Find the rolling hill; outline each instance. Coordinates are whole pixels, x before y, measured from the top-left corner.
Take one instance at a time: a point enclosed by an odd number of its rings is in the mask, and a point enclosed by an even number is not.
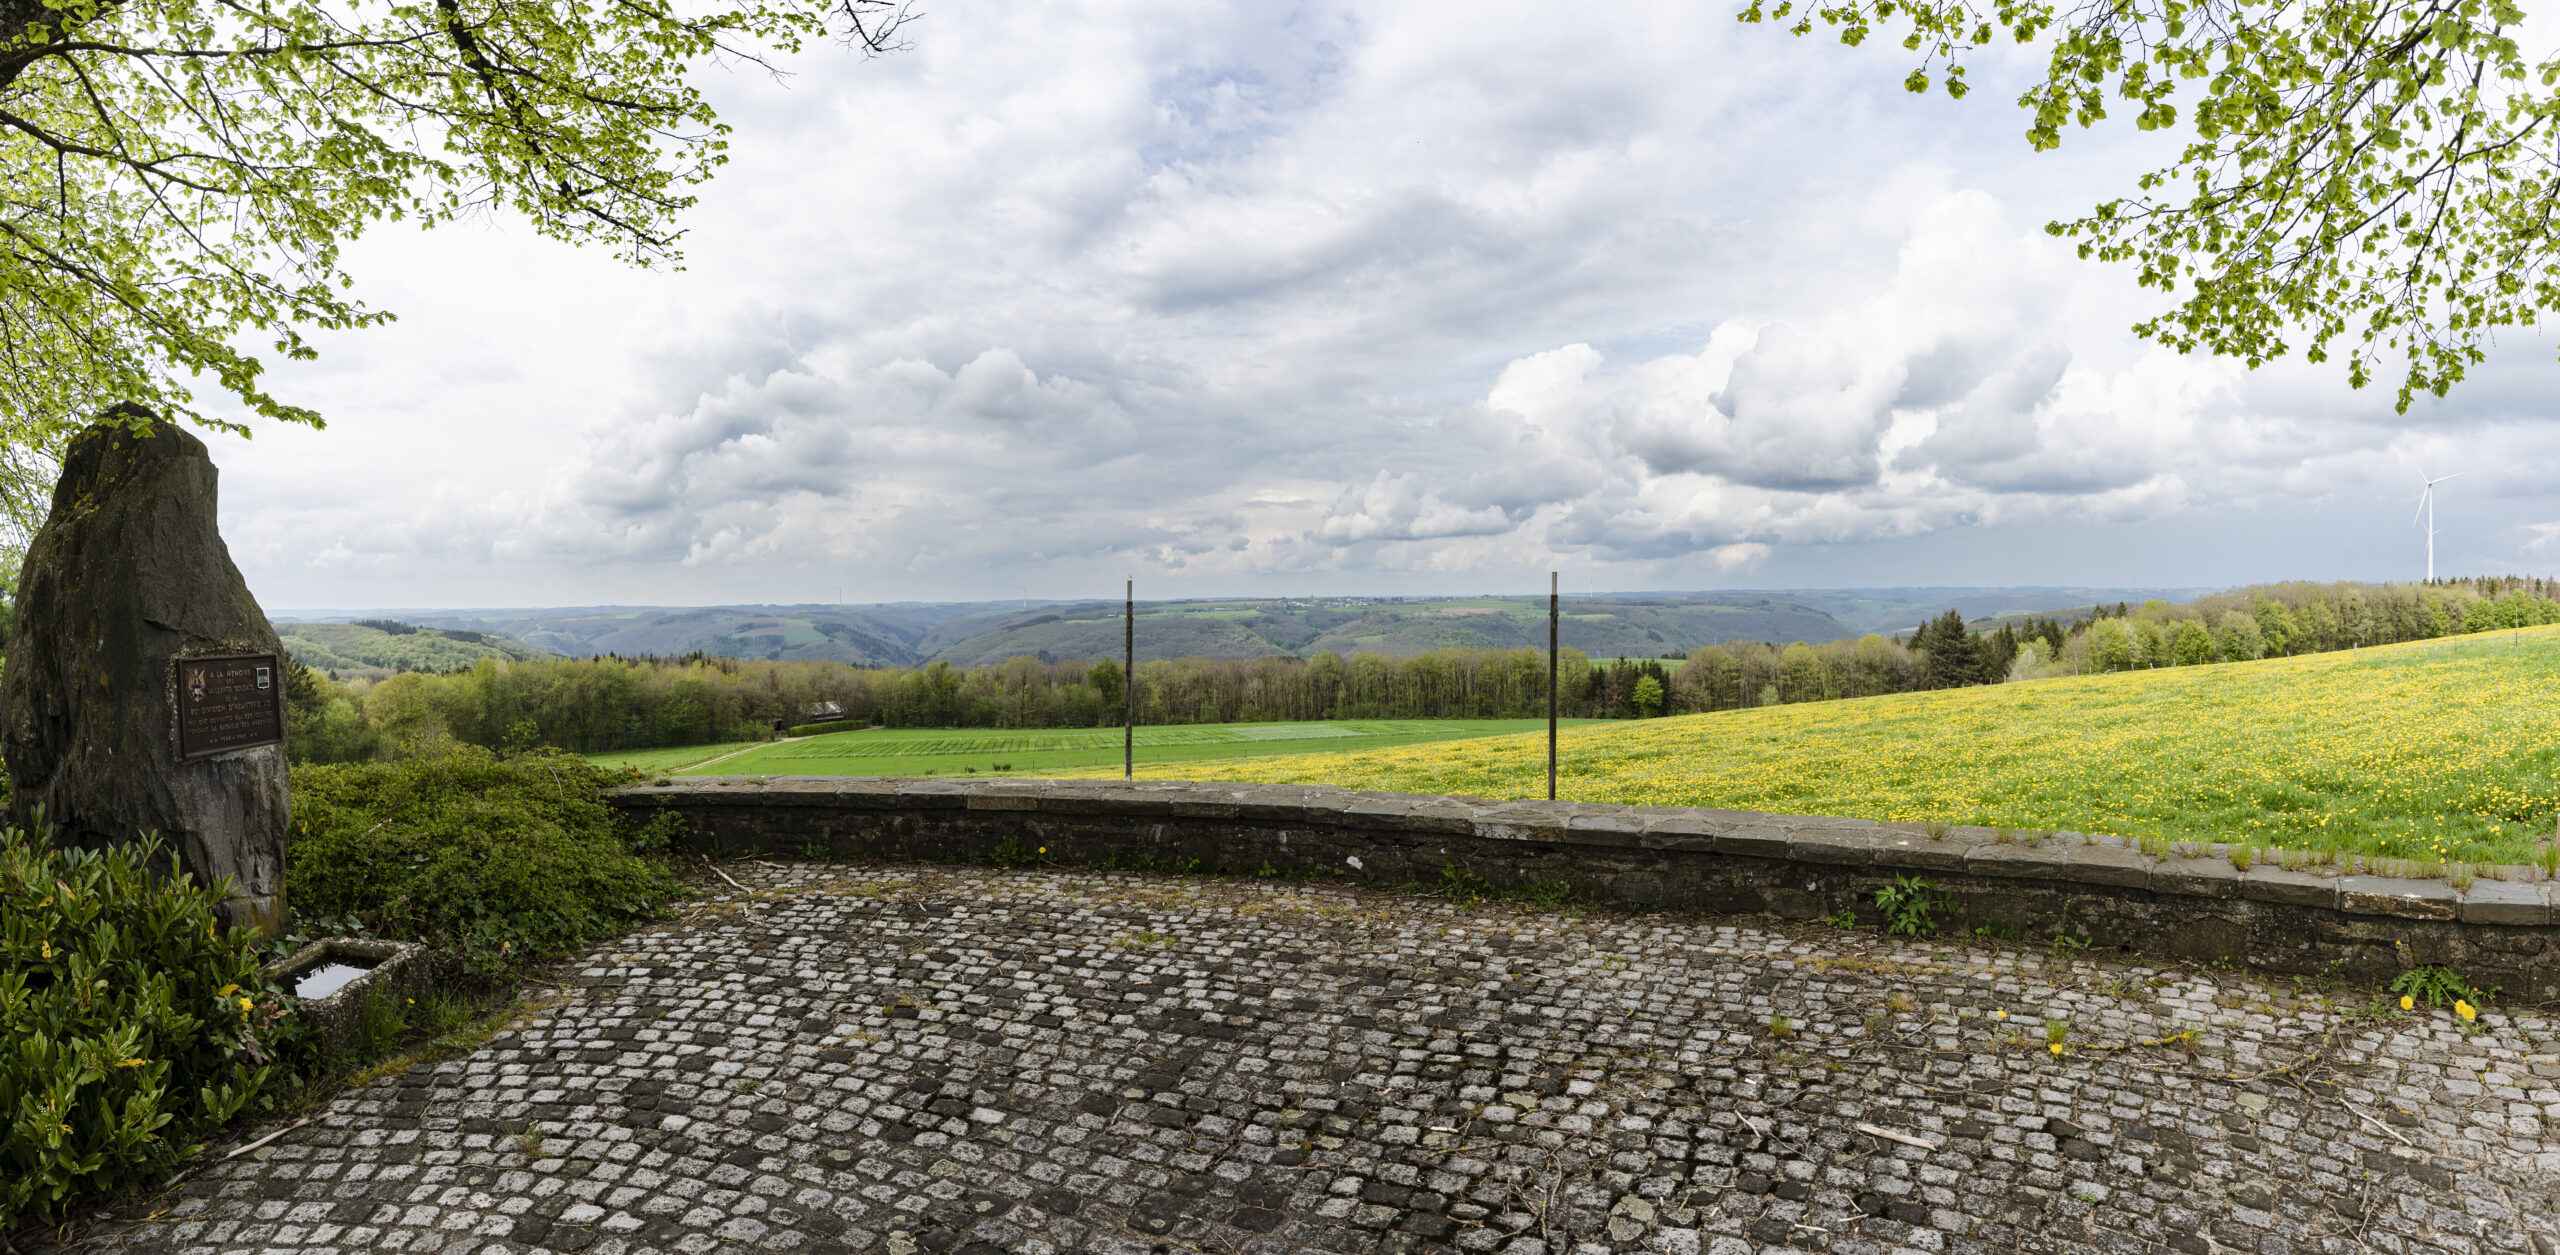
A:
[[[2382,856],[2425,863],[2547,861],[2560,798],[2560,724],[2550,719],[2551,696],[2560,683],[2560,625],[2330,653],[1767,707],[1584,728],[1563,734],[1561,796],[1574,801],[1713,807],[2078,832]],[[1325,784],[1406,792],[1526,798],[1544,792],[1544,736],[1532,735],[1280,759],[1164,764],[1150,769],[1159,777]]]
[[[484,658],[520,660],[542,656],[540,652],[500,635],[472,631],[422,628],[388,619],[357,623],[314,623],[286,621],[273,624],[289,656],[314,669],[339,675],[394,672],[400,670],[448,671],[470,666]]]
[[[426,627],[500,635],[532,648],[573,657],[702,654],[777,660],[823,659],[865,666],[916,666],[939,660],[964,668],[1021,656],[1077,660],[1116,657],[1122,648],[1119,600],[1060,603],[1014,602],[450,610],[384,612]],[[1657,657],[1736,639],[1822,641],[1874,631],[1903,631],[1952,606],[1974,620],[2155,596],[2186,598],[2200,590],[1928,588],[1766,592],[1604,594],[1567,599],[1562,643],[1593,657]],[[1443,648],[1543,648],[1546,639],[1545,598],[1534,597],[1219,599],[1140,603],[1137,647],[1141,660],[1204,656],[1241,657],[1369,652],[1403,657]]]
[[[541,649],[573,657],[710,655],[782,660],[822,659],[862,666],[900,666],[920,663],[931,652],[918,647],[924,635],[945,618],[968,614],[973,606],[820,607],[752,605],[690,608],[598,607],[539,610],[482,610],[417,612],[417,621],[446,627],[501,632]]]

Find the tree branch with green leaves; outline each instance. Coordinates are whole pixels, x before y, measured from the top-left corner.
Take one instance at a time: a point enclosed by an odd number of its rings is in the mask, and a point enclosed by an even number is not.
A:
[[[2490,0],[2340,0],[2265,4],[2237,0],[1974,4],[1961,0],[1861,0],[1821,5],[1753,0],[1739,20],[1783,23],[1798,36],[1825,27],[1850,46],[1892,32],[1919,58],[1904,82],[1909,91],[1967,95],[1965,61],[2001,40],[2047,49],[2046,74],[2018,98],[2032,118],[2026,137],[2037,151],[2059,147],[2067,129],[2093,127],[2119,107],[2143,130],[2180,130],[2187,138],[2174,164],[2141,174],[2130,194],[2099,201],[2086,216],[2047,225],[2086,258],[2134,264],[2140,282],[2175,301],[2133,330],[2184,353],[2202,349],[2258,366],[2300,347],[2311,362],[2342,354],[2353,386],[2396,371],[2401,412],[2420,392],[2442,396],[2479,363],[2498,328],[2530,325],[2560,304],[2554,205],[2560,190],[2560,58],[2529,59],[2516,40],[2522,9]]]
[[[377,326],[393,317],[356,297],[342,248],[385,220],[433,226],[480,214],[513,213],[559,241],[603,245],[638,267],[680,265],[681,216],[727,154],[729,132],[690,77],[706,64],[771,68],[769,59],[833,35],[869,54],[895,50],[913,13],[896,0],[721,0],[694,7],[658,0],[0,0],[0,482],[0,505],[22,532],[35,521],[50,453],[69,432],[125,401],[169,417],[246,432],[249,424],[205,413],[196,392],[202,379],[257,419],[322,426],[322,416],[267,389],[265,350],[288,360],[312,358],[311,332]]]

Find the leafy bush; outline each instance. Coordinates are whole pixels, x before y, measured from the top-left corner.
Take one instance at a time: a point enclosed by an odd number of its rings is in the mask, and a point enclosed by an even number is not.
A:
[[[487,976],[571,951],[651,914],[681,890],[656,857],[667,847],[671,815],[641,827],[620,818],[600,794],[627,777],[553,750],[502,756],[471,745],[449,744],[434,752],[396,761],[294,767],[295,829],[287,854],[287,889],[297,911],[357,915],[377,935],[422,941],[456,955],[467,970]]]
[[[844,719],[797,725],[788,728],[788,736],[811,736],[837,732],[863,730],[871,726],[869,719]]]
[[[0,830],[0,1208],[0,1234],[24,1219],[49,1220],[76,1194],[131,1186],[195,1153],[197,1136],[229,1120],[269,1082],[283,1006],[260,975],[254,932],[218,927],[213,909],[228,889],[153,873],[162,857],[156,842],[98,853],[52,849],[47,837]]]

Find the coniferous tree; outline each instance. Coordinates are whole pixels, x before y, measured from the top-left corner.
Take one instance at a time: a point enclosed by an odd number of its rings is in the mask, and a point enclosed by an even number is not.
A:
[[[1981,657],[1979,644],[1967,630],[1960,612],[1950,609],[1923,628],[1928,640],[1925,686],[1933,689],[1958,687],[1980,682]]]
[[[1981,638],[1976,677],[1977,683],[1997,683],[2005,678],[2020,649],[2021,636],[2010,625],[2003,625],[1999,631]]]

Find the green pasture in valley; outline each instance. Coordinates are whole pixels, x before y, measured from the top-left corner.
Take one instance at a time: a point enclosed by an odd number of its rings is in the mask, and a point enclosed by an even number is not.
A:
[[[1055,729],[869,729],[770,743],[715,762],[705,762],[737,746],[591,755],[596,762],[670,774],[784,774],[869,776],[984,775],[1036,776],[1068,769],[1118,765],[1122,755],[1122,728]],[[1335,750],[1372,749],[1543,730],[1544,720],[1340,720],[1311,723],[1259,723],[1145,726],[1136,729],[1137,759],[1143,775],[1148,765],[1206,759],[1228,760]],[[1565,726],[1580,726],[1597,720],[1564,720]]]
[[[630,768],[646,772],[674,772],[765,743],[761,742],[734,742],[718,744],[587,754],[587,758],[596,765],[609,768]]]

